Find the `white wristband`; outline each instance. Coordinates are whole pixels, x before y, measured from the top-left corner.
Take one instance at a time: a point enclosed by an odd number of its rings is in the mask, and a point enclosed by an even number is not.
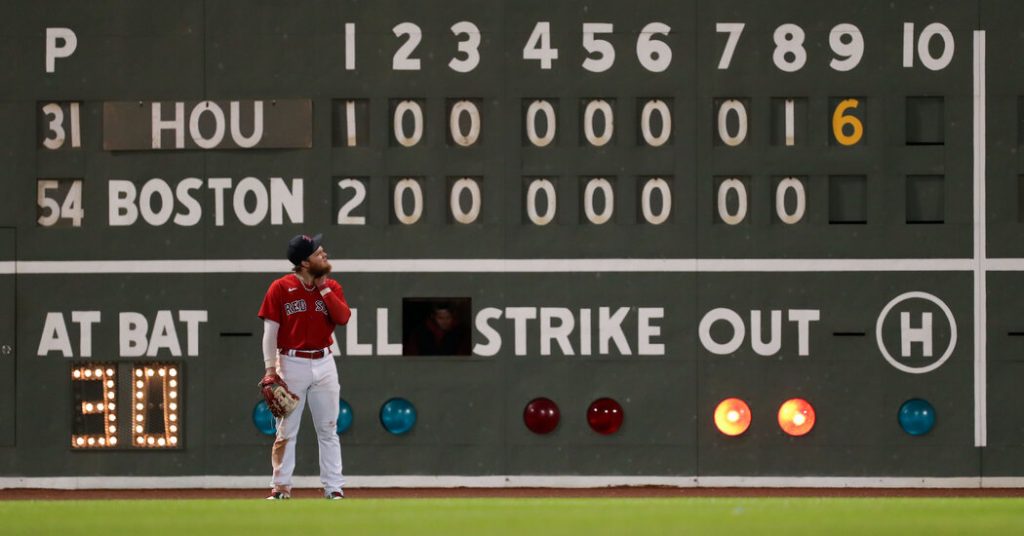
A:
[[[325,296],[331,292],[331,288],[329,287],[325,287],[319,291],[321,296]]]

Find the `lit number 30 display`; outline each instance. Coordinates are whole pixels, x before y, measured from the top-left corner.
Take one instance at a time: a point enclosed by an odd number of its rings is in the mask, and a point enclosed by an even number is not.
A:
[[[182,421],[180,388],[182,379],[180,365],[161,363],[130,363],[130,401],[127,405],[120,403],[119,398],[122,384],[119,365],[111,363],[93,363],[71,367],[72,392],[72,422],[71,445],[73,449],[134,448],[156,449],[180,447]],[[129,429],[130,441],[124,442],[119,431]],[[122,428],[120,416],[129,416],[130,422]],[[121,409],[129,406],[130,412]]]

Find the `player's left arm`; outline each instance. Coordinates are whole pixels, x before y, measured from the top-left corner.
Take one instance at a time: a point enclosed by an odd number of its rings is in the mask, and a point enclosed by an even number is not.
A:
[[[326,305],[332,321],[337,325],[346,325],[351,316],[351,311],[345,299],[342,287],[338,282],[331,279],[326,278],[318,286],[319,291]]]

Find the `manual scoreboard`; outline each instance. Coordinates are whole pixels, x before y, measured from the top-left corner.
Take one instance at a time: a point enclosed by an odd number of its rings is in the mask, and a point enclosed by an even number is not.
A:
[[[353,312],[352,322],[336,331],[346,472],[355,475],[561,475],[692,478],[706,484],[762,482],[788,477],[967,478],[1024,477],[1024,416],[1014,399],[1024,372],[1024,240],[1024,65],[1010,51],[1020,49],[1020,5],[998,0],[870,3],[738,2],[402,2],[292,2],[10,2],[0,9],[0,142],[4,172],[0,181],[0,444],[0,477],[264,475],[273,431],[253,385],[261,374],[259,305],[270,281],[291,269],[283,253],[291,235],[320,233]],[[439,309],[452,316],[454,346],[426,353],[416,335]],[[298,472],[315,473],[316,456],[299,449]],[[392,425],[392,403],[416,418]]]

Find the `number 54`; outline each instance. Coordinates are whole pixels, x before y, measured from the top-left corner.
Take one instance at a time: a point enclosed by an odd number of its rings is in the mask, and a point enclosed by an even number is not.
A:
[[[56,226],[61,219],[70,220],[71,227],[80,227],[84,216],[84,210],[82,206],[82,179],[63,180],[51,179],[39,179],[37,183],[37,222],[40,226],[47,227]],[[66,192],[62,202],[58,202],[57,196],[51,197],[51,193],[58,194],[62,191]]]

